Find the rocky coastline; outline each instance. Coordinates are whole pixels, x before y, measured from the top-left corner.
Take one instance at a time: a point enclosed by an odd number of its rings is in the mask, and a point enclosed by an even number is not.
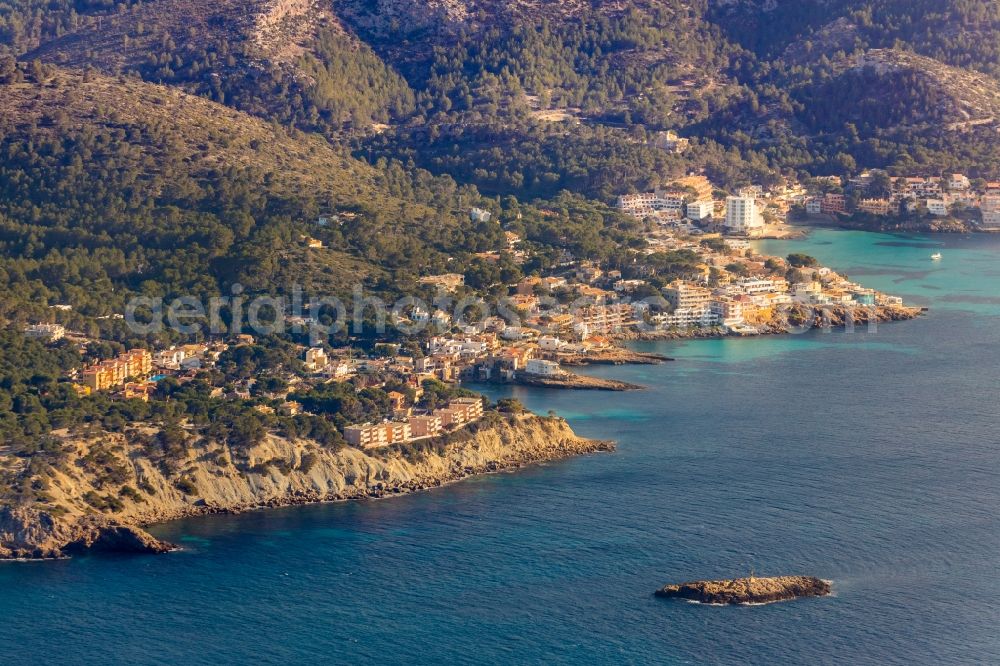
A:
[[[925,308],[906,306],[882,306],[872,307],[836,305],[812,306],[794,304],[786,307],[768,321],[756,326],[756,335],[780,335],[809,330],[845,329],[851,326],[867,326],[873,324],[906,321],[918,318],[925,312]],[[706,328],[693,327],[685,329],[668,329],[645,331],[633,331],[616,334],[615,339],[620,342],[698,339],[717,339],[727,337],[748,337],[747,333],[734,333],[718,327]]]
[[[809,215],[797,220],[798,224],[804,226],[814,226],[881,233],[914,233],[959,234],[974,233],[982,230],[972,219],[953,216],[943,217],[924,216],[920,217],[906,216],[879,216],[856,214],[850,217],[823,215]]]
[[[579,438],[562,418],[530,415],[507,416],[494,413],[474,428],[458,432],[419,451],[397,448],[369,451],[347,448],[335,451],[320,448],[312,442],[270,437],[250,450],[246,460],[239,462],[221,445],[193,441],[184,460],[173,466],[183,470],[186,491],[178,488],[178,475],[164,472],[164,466],[150,459],[119,434],[106,434],[100,444],[102,452],[112,453],[129,472],[128,487],[143,488],[140,498],[125,497],[119,510],[96,510],[86,499],[105,489],[100,479],[84,471],[85,467],[70,460],[51,485],[51,500],[45,504],[23,506],[9,503],[0,507],[0,559],[57,559],[88,551],[132,553],[163,553],[175,548],[150,536],[143,527],[181,518],[220,513],[234,513],[301,504],[391,497],[438,487],[478,475],[500,472],[575,456],[615,450],[612,442]],[[66,436],[67,448],[75,448],[74,459],[84,459],[98,443]],[[273,464],[277,459],[288,462],[283,468]]]
[[[541,388],[581,390],[594,390],[620,392],[642,390],[643,386],[622,381],[588,376],[565,371],[562,375],[544,376],[523,373],[517,373],[514,382],[519,385]]]
[[[567,366],[618,365],[657,365],[675,360],[661,354],[635,351],[622,347],[611,347],[603,349],[594,350],[584,354],[576,354],[563,356],[558,359],[562,366]]]
[[[655,592],[656,596],[667,598],[677,598],[712,605],[735,605],[764,604],[806,597],[829,596],[832,592],[831,582],[814,577],[796,576],[767,578],[753,577],[729,580],[708,581],[704,580],[666,586]]]

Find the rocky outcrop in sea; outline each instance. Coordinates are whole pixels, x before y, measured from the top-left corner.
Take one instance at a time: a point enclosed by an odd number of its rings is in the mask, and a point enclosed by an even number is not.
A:
[[[707,581],[698,581],[666,586],[655,592],[656,596],[668,598],[678,598],[701,603],[719,605],[748,604],[761,604],[807,597],[826,596],[832,593],[832,586],[830,582],[815,577],[795,576],[766,578],[754,577],[729,580]]]

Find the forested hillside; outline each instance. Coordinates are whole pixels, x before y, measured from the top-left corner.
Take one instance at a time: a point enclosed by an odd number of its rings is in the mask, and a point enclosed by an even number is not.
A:
[[[487,193],[547,198],[564,189],[604,200],[680,173],[704,169],[723,186],[771,180],[783,173],[844,174],[861,167],[942,169],[959,163],[980,176],[996,169],[990,134],[997,124],[981,102],[998,93],[1000,8],[985,0],[799,0],[675,0],[542,2],[481,0],[360,1],[280,0],[228,0],[206,4],[177,0],[39,3],[35,0],[4,0],[0,5],[0,41],[25,64],[35,60],[78,71],[93,67],[109,75],[130,74],[194,94],[272,122],[348,143],[360,159],[399,159],[476,186]],[[680,157],[656,148],[656,132],[670,129],[694,139],[692,150]],[[858,67],[874,55],[895,64],[887,68]],[[983,74],[977,80],[961,78],[971,71]]]
[[[708,16],[723,27],[727,36],[755,54],[743,63],[740,79],[748,95],[701,125],[700,131],[725,145],[739,145],[764,154],[774,168],[844,176],[858,169],[877,167],[900,173],[938,174],[955,169],[990,178],[998,174],[996,145],[1000,63],[1000,5],[986,0],[919,0],[915,1],[807,0],[800,2],[719,1],[714,3]]]
[[[784,55],[834,58],[838,50],[850,53],[873,48],[903,47],[953,66],[972,68],[995,76],[1000,74],[1000,5],[991,0],[714,0],[709,17],[723,26],[730,38],[754,51],[763,59],[775,59]]]
[[[497,221],[475,222],[468,217],[472,206],[485,206],[540,250],[534,261],[552,261],[560,247],[588,256],[605,257],[616,250],[615,228],[628,223],[605,207],[567,194],[538,204],[551,212],[510,199],[486,200],[475,189],[393,160],[359,161],[320,135],[272,124],[171,87],[90,73],[76,74],[42,65],[16,68],[0,82],[0,284],[0,315],[21,321],[49,318],[51,305],[72,305],[66,322],[85,330],[116,324],[106,316],[121,312],[130,294],[212,296],[238,282],[251,292],[285,293],[294,283],[315,294],[347,295],[356,283],[376,292],[396,294],[413,287],[418,276],[446,271],[452,261],[462,262],[470,285],[485,287],[518,279],[521,270],[506,257],[491,263],[471,255],[507,248],[503,231]],[[318,216],[340,214],[340,224],[318,227]],[[307,248],[306,237],[322,240],[323,248]]]
[[[610,203],[618,194],[652,187],[672,177],[701,170],[722,187],[774,182],[780,175],[849,174],[866,167],[935,173],[956,168],[977,176],[996,176],[998,164],[997,4],[978,0],[918,1],[805,0],[800,2],[676,0],[543,2],[479,0],[437,0],[322,3],[316,0],[127,1],[0,0],[3,176],[3,280],[20,301],[85,303],[91,315],[114,310],[128,291],[212,290],[238,280],[265,285],[303,279],[328,288],[356,275],[385,287],[446,266],[448,258],[503,247],[499,226],[470,224],[469,206],[487,205],[504,215],[550,207],[553,199],[592,209],[597,229],[619,225],[579,196]],[[357,211],[350,225],[323,230],[323,252],[306,253],[300,240],[319,213]],[[692,140],[683,154],[663,150],[658,133],[669,128]]]
[[[171,84],[250,113],[313,130],[336,130],[345,126],[364,127],[405,115],[412,109],[413,95],[406,83],[363,44],[344,31],[330,10],[314,0],[227,0],[210,3],[193,3],[186,0],[160,0],[150,3],[116,7],[116,12],[84,16],[75,15],[57,28],[41,29],[42,39],[22,37],[13,42],[22,49],[37,43],[38,47],[28,49],[22,57],[73,68],[95,67],[108,74],[132,72],[151,82]]]
[[[2,281],[5,295],[2,314],[23,316],[54,303],[70,303],[88,316],[120,312],[128,292],[213,294],[227,281],[280,289],[297,279],[306,284],[321,282],[333,293],[359,279],[434,261],[462,245],[458,229],[469,222],[457,211],[479,200],[475,192],[459,189],[453,181],[404,172],[398,167],[371,168],[321,137],[279,127],[173,89],[136,81],[44,71],[0,86],[0,242],[3,248]],[[358,214],[353,225],[325,232],[323,271],[306,276],[305,264],[286,260],[303,250],[302,233],[320,233],[310,226],[320,213],[347,211]],[[484,231],[479,242],[488,245],[500,240]],[[374,224],[382,233],[369,233]]]

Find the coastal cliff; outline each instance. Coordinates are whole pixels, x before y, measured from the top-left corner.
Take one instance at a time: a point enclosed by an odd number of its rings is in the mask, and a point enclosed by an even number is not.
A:
[[[788,307],[780,313],[772,324],[776,332],[786,332],[791,328],[799,328],[803,326],[820,329],[825,328],[841,328],[852,325],[867,325],[871,323],[883,323],[912,320],[920,316],[924,310],[916,307],[900,306],[859,307],[842,305],[828,306],[814,306],[794,305]]]
[[[60,433],[64,456],[59,465],[43,470],[25,470],[24,482],[45,485],[45,501],[26,504],[10,501],[0,508],[0,558],[55,558],[86,550],[107,550],[123,552],[162,552],[171,548],[142,531],[143,526],[188,516],[328,501],[385,497],[436,487],[475,475],[518,468],[525,465],[613,449],[613,443],[579,438],[562,418],[489,414],[478,424],[438,440],[372,451],[351,448],[325,449],[312,441],[270,437],[245,451],[194,437],[184,444],[183,453],[168,459],[153,454],[130,433],[104,433],[90,438]],[[138,438],[148,442],[149,429]]]

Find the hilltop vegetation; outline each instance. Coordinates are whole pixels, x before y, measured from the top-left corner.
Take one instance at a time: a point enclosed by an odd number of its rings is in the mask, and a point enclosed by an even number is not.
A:
[[[413,95],[405,81],[363,44],[344,31],[330,11],[314,0],[223,0],[211,3],[192,3],[187,0],[160,0],[150,3],[119,3],[88,14],[76,14],[71,6],[55,10],[52,16],[40,17],[19,28],[8,28],[9,41],[24,58],[76,69],[95,68],[107,74],[136,73],[149,82],[169,84],[256,115],[311,130],[338,130],[346,126],[362,128],[408,114],[413,107]]]
[[[68,303],[89,317],[121,312],[128,293],[209,295],[234,282],[282,290],[296,280],[338,292],[358,280],[381,279],[385,271],[439,262],[462,245],[454,230],[468,223],[462,211],[479,199],[475,192],[457,187],[453,181],[403,173],[389,163],[379,170],[356,160],[321,137],[275,126],[178,90],[131,80],[55,72],[40,82],[32,79],[0,86],[0,249],[0,282],[6,295],[0,316],[37,317],[51,304]],[[357,223],[325,233],[324,271],[304,276],[287,260],[303,247],[301,237],[321,213],[338,210],[354,212]],[[499,235],[482,232],[482,243],[499,242]],[[387,233],[371,233],[372,226]]]
[[[793,59],[834,57],[838,51],[850,54],[874,48],[903,47],[953,66],[975,69],[994,76],[1000,75],[1000,42],[996,39],[1000,28],[1000,6],[989,0],[715,0],[710,17],[724,27],[731,38],[768,60],[789,57]]]
[[[263,241],[282,247],[294,239],[293,221],[324,208],[374,197],[376,173],[318,137],[297,135],[176,90],[89,74],[80,76],[57,73],[44,80],[5,84],[0,105],[0,149],[5,158],[0,170],[0,221],[5,262],[0,277],[13,298],[4,302],[5,314],[18,310],[22,300],[42,307],[54,303],[71,303],[90,316],[121,312],[123,293],[114,294],[116,285],[144,291],[210,293],[219,288],[212,276],[239,275],[241,254]],[[227,266],[216,263],[227,257],[235,260]]]
[[[545,3],[495,0],[343,1],[331,6],[311,0],[235,0],[193,5],[185,0],[79,3],[6,0],[0,6],[0,40],[26,63],[35,59],[79,71],[94,67],[107,74],[133,74],[299,130],[350,142],[359,157],[398,159],[498,194],[549,198],[563,189],[606,200],[673,175],[703,169],[724,186],[773,180],[780,174],[846,174],[859,167],[878,166],[893,170],[950,168],[958,162],[977,175],[989,176],[997,169],[993,148],[1000,16],[996,4],[982,0],[915,1],[805,0],[801,2],[742,0],[660,0]],[[694,149],[681,158],[657,148],[654,132],[668,128],[695,139]],[[859,57],[895,63],[883,70],[857,68]]]
[[[20,67],[0,87],[0,285],[7,296],[0,304],[0,318],[49,319],[51,305],[70,304],[69,324],[95,327],[94,318],[122,312],[129,295],[210,297],[238,282],[248,290],[287,293],[293,284],[323,295],[348,295],[355,283],[391,295],[414,287],[417,276],[446,271],[453,260],[467,267],[470,284],[492,285],[516,279],[520,273],[507,258],[495,264],[473,258],[474,253],[503,250],[507,244],[499,223],[472,222],[467,214],[472,206],[488,206],[539,249],[536,262],[553,261],[559,247],[587,256],[606,257],[615,251],[618,229],[630,224],[604,207],[568,195],[539,205],[555,209],[545,214],[514,199],[486,201],[475,189],[386,158],[365,164],[319,135],[279,126],[170,87],[93,73],[75,74],[43,67]],[[317,217],[342,212],[342,224],[319,228]],[[306,248],[307,235],[321,239],[323,248]],[[115,321],[103,319],[101,326],[114,329]]]

